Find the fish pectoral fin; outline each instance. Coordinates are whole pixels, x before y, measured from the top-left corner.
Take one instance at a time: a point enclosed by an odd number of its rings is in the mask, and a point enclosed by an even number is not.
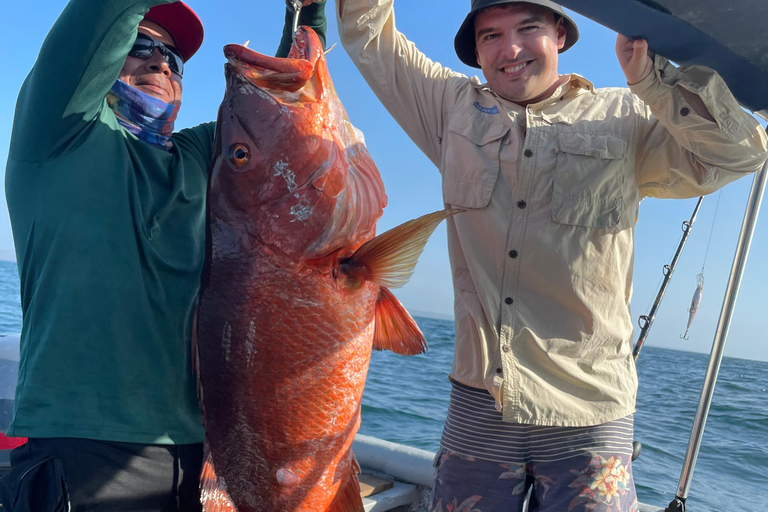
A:
[[[350,258],[352,266],[365,268],[367,279],[380,285],[395,288],[404,286],[412,275],[419,257],[432,233],[441,221],[464,210],[447,209],[431,213],[409,221],[379,235],[362,245]]]
[[[389,350],[402,355],[413,355],[424,353],[427,349],[425,337],[414,320],[397,299],[386,287],[381,287],[375,308],[375,325],[373,343],[373,350]]]
[[[200,498],[203,512],[238,512],[227,492],[224,482],[216,475],[210,450],[206,442],[205,450],[204,463],[201,471],[200,482]]]
[[[353,471],[349,471],[346,477],[341,483],[333,500],[325,512],[365,512],[360,491],[359,483],[356,475]]]

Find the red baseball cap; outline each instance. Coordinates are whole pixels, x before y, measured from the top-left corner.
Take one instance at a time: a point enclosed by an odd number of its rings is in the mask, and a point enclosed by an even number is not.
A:
[[[144,19],[156,23],[169,32],[175,43],[175,47],[180,53],[185,62],[189,61],[201,46],[204,36],[203,24],[197,14],[182,0],[153,6],[145,15]]]

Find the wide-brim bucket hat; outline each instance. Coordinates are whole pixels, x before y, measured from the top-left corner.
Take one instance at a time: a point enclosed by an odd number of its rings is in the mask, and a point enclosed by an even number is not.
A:
[[[579,32],[576,23],[566,14],[561,6],[549,0],[472,0],[471,9],[458,31],[454,41],[455,50],[460,60],[466,65],[477,68],[481,67],[477,61],[474,23],[477,13],[488,7],[517,3],[525,3],[537,5],[548,8],[561,17],[566,29],[566,37],[564,47],[558,51],[562,53],[575,44],[579,37]]]
[[[145,14],[144,19],[156,23],[168,31],[174,41],[176,48],[185,62],[189,61],[201,46],[204,36],[203,24],[197,14],[182,0],[170,3],[155,5]]]

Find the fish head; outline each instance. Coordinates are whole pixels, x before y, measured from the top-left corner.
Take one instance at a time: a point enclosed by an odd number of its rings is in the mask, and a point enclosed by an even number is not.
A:
[[[225,45],[226,94],[219,110],[215,153],[210,175],[209,220],[215,229],[229,233],[227,242],[218,248],[232,254],[263,246],[281,256],[304,261],[322,259],[333,253],[349,254],[375,234],[375,223],[382,213],[387,201],[380,175],[365,147],[362,134],[351,125],[333,87],[320,40],[311,29],[301,26],[288,57],[284,59],[266,56],[240,45]]]

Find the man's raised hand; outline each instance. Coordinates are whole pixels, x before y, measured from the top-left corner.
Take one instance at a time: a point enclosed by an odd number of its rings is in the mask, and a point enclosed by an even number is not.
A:
[[[653,69],[653,53],[648,51],[648,44],[646,40],[642,39],[630,39],[618,33],[616,44],[616,52],[619,62],[627,80],[628,85],[633,85],[639,83],[650,74]]]
[[[292,11],[295,9],[294,4],[299,4],[303,7],[305,7],[309,5],[315,1],[316,0],[285,0],[286,5],[289,10]]]

